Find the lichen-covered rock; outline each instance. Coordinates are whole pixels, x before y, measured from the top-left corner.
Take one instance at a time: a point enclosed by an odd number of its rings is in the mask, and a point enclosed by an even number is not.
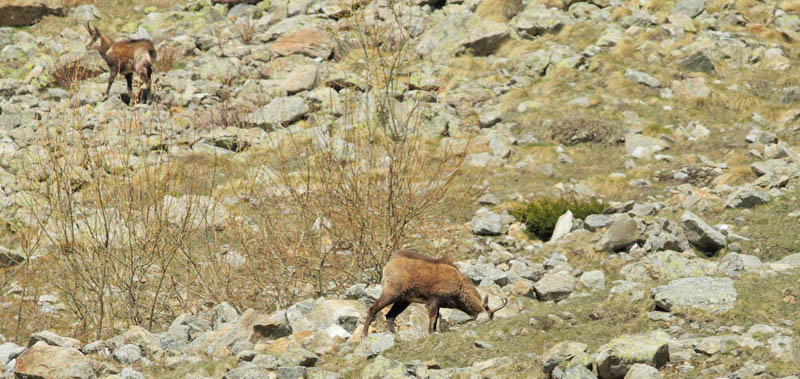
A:
[[[633,262],[626,265],[621,268],[620,272],[625,279],[633,281],[666,280],[671,280],[688,277],[694,277],[713,274],[717,269],[717,265],[714,262],[699,258],[688,258],[674,251],[667,250],[657,252],[649,255],[638,261]]]
[[[611,251],[617,251],[626,248],[641,238],[644,229],[642,225],[634,219],[629,216],[625,215],[614,222],[603,235],[598,243],[598,247],[602,250]]]
[[[627,379],[660,379],[664,377],[656,368],[649,365],[643,364],[636,364],[631,367],[627,373],[624,378]]]
[[[699,309],[711,312],[721,312],[731,309],[738,296],[730,278],[717,278],[706,276],[685,278],[675,280],[666,285],[651,289],[657,306],[663,310],[670,311],[676,307],[687,307]]]
[[[669,361],[669,336],[660,330],[646,334],[628,335],[621,336],[600,347],[595,357],[595,362],[597,366],[599,377],[603,379],[613,379],[624,378],[630,368],[637,363],[645,364],[659,368]]]
[[[360,325],[366,313],[366,308],[358,301],[333,299],[319,298],[315,300],[311,299],[297,303],[287,309],[286,314],[289,324],[294,332],[309,330],[323,330],[334,324],[339,325],[347,331],[351,333]]]
[[[567,362],[577,355],[586,352],[588,345],[579,342],[563,341],[550,348],[545,354],[542,363],[544,372],[548,374],[552,373],[555,368],[563,363]]]
[[[358,377],[362,379],[405,378],[413,377],[406,372],[405,365],[401,362],[389,359],[378,354],[371,363],[364,367]]]

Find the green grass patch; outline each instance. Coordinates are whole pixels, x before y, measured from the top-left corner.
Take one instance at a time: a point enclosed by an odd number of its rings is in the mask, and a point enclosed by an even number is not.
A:
[[[604,201],[594,200],[584,200],[576,198],[558,197],[560,198],[538,198],[526,204],[511,210],[511,214],[526,226],[526,231],[529,236],[538,238],[544,241],[549,240],[552,235],[554,228],[559,217],[569,210],[575,218],[582,219],[589,215],[602,213],[605,206]]]

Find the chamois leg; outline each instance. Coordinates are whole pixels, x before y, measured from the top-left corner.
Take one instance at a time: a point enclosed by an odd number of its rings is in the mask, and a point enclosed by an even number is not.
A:
[[[128,102],[129,106],[132,101],[132,89],[133,75],[132,73],[128,73],[124,75],[127,83],[128,95]]]
[[[107,85],[105,96],[103,100],[107,100],[110,93],[110,90],[114,80],[119,70],[117,68],[113,67],[112,67],[109,73],[109,77]]]
[[[395,299],[382,293],[378,299],[368,310],[363,330],[363,336],[366,337],[369,331],[369,327],[374,318],[375,314],[387,306],[393,303]]]
[[[395,328],[395,320],[397,316],[401,313],[409,306],[410,302],[402,300],[397,300],[392,307],[386,316],[387,323],[389,327],[391,333],[396,333]]]
[[[428,333],[433,334],[435,330],[435,326],[438,319],[440,305],[438,299],[431,299],[427,305],[429,313],[429,322]]]

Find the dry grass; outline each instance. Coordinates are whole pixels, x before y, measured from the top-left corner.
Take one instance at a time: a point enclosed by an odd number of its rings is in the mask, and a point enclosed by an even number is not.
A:
[[[499,22],[503,23],[507,22],[522,11],[524,7],[522,0],[482,0],[475,11],[476,15],[488,21]]]
[[[103,71],[90,69],[81,59],[73,61],[57,64],[51,69],[53,78],[53,84],[54,86],[70,90],[80,85],[80,82],[100,75]]]

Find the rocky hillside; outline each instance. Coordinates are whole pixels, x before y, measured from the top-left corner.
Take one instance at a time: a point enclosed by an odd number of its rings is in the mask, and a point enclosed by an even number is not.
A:
[[[565,378],[798,378],[800,352],[793,335],[800,332],[800,151],[799,0],[749,0],[300,0],[164,2],[100,1],[59,4],[23,23],[11,16],[0,31],[0,221],[0,375],[10,378],[135,378],[542,377]],[[391,252],[402,245],[449,258],[496,305],[505,297],[509,304],[490,320],[442,309],[441,333],[427,336],[427,309],[414,303],[398,319],[398,334],[389,334],[381,316],[367,339],[360,339],[366,310],[380,295],[380,268]],[[112,38],[151,38],[157,49],[154,102],[130,105],[123,78],[118,77],[107,100],[102,99],[109,74],[100,53],[88,48],[87,21]],[[551,235],[540,241],[516,215],[525,203],[562,198],[602,205],[594,214],[560,213]]]

